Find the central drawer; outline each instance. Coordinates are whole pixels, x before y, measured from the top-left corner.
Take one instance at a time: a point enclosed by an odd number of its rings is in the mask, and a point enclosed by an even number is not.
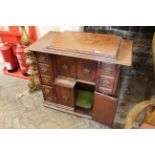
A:
[[[76,83],[76,80],[72,78],[66,78],[60,76],[56,78],[54,84],[55,84],[56,92],[57,103],[61,105],[63,105],[67,107],[71,107],[74,108],[74,87]]]
[[[94,82],[96,81],[96,74],[97,66],[96,62],[91,61],[87,60],[80,59],[78,60],[77,73],[77,77],[78,79],[87,81]]]
[[[62,56],[56,56],[56,65],[57,75],[60,75],[68,77],[76,78],[76,59],[68,57]]]

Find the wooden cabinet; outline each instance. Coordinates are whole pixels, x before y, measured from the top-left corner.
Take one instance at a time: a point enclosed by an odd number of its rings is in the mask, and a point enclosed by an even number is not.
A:
[[[100,93],[95,92],[93,107],[92,114],[92,119],[101,123],[108,125],[108,126],[112,126],[112,125],[114,118],[116,110],[117,104],[117,99],[113,97],[108,96]]]
[[[42,89],[44,100],[45,106],[58,110],[87,118],[89,118],[101,123],[111,126],[115,115],[117,104],[116,93],[119,77],[120,70],[120,66],[123,65],[130,66],[132,58],[132,40],[125,40],[120,37],[112,35],[106,35],[86,33],[72,32],[49,32],[48,34],[29,47],[28,46],[28,50],[34,52],[36,56]],[[89,109],[86,110],[80,109],[82,106],[78,109],[78,101],[86,105],[82,107],[88,107],[88,105],[91,105]],[[91,104],[87,103],[91,101]]]

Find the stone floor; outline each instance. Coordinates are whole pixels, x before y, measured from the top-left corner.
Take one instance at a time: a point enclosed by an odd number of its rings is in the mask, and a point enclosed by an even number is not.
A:
[[[0,62],[0,128],[70,128],[70,129],[74,128],[79,129],[77,128],[83,129],[88,128],[92,129],[93,128],[98,128],[107,129],[108,127],[99,123],[93,121],[88,119],[86,119],[57,111],[49,108],[43,107],[42,103],[43,99],[41,91],[37,91],[33,93],[28,93],[27,81],[22,79],[10,76],[3,75],[2,69],[4,65]],[[144,88],[146,85],[146,81],[143,77],[131,76],[133,77],[127,76],[123,76],[121,80],[121,86],[119,92],[119,99],[118,106],[113,128],[123,128],[126,120],[126,117],[131,108],[138,102],[144,100]],[[138,124],[135,124],[135,128],[136,126]]]

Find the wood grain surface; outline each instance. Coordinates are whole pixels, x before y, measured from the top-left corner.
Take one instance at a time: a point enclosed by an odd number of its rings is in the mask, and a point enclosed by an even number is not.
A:
[[[26,50],[41,52],[58,55],[74,57],[75,58],[79,58],[104,62],[108,62],[116,64],[131,66],[132,60],[132,51],[133,41],[131,40],[125,40],[113,35],[107,35],[90,33],[72,32],[53,32],[51,31],[27,48],[24,50],[28,51]],[[62,38],[59,37],[62,36]],[[66,36],[71,36],[69,37]],[[59,49],[58,47],[59,44]]]

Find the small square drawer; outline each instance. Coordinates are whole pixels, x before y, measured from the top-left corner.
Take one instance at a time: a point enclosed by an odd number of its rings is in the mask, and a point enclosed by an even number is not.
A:
[[[41,75],[41,80],[43,85],[47,85],[51,86],[52,84],[52,80],[53,80],[51,76],[43,75]]]
[[[56,63],[57,75],[60,75],[69,77],[76,78],[76,59],[68,57],[62,56],[57,56],[56,59]]]
[[[49,63],[48,54],[40,53],[36,53],[38,63],[39,62],[40,63],[44,63],[48,64]]]
[[[39,68],[40,74],[46,75],[50,75],[51,73],[49,65],[45,64],[38,64]]]
[[[105,75],[114,77],[116,73],[116,65],[114,64],[106,63],[102,63],[101,66],[101,75]]]
[[[103,77],[104,76],[100,77],[99,84],[100,87],[108,88],[109,89],[113,89],[114,83],[114,79],[113,78]]]
[[[68,88],[59,86],[56,86],[56,90],[57,102],[58,104],[62,104],[62,105],[70,107],[74,107],[74,90],[72,88]]]
[[[96,81],[96,70],[97,66],[96,62],[94,62],[87,60],[89,61],[85,60],[79,60],[78,65],[77,71],[77,75],[78,79],[89,81],[94,82]]]
[[[54,101],[53,102],[55,101],[55,97],[54,88],[53,87],[45,86],[42,85],[42,90],[44,95],[44,99],[48,101],[52,101],[50,102]]]

